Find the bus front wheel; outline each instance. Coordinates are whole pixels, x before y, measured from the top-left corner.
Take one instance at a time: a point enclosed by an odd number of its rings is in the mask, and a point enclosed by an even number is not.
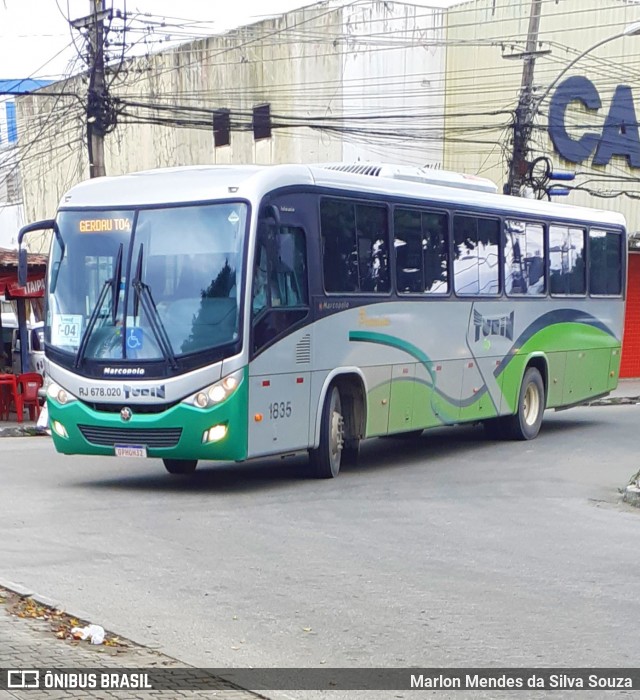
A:
[[[185,475],[192,474],[196,469],[198,461],[194,460],[163,459],[164,465],[168,473],[175,475]]]
[[[334,478],[338,476],[340,470],[344,440],[344,418],[342,412],[342,405],[339,388],[333,384],[329,389],[326,395],[322,411],[320,433],[320,439],[318,448],[309,450],[309,460],[313,474],[318,478]]]
[[[507,426],[510,438],[520,440],[532,440],[539,434],[545,408],[545,391],[543,379],[538,369],[530,366],[526,371],[520,389],[517,410],[516,414],[507,419]]]

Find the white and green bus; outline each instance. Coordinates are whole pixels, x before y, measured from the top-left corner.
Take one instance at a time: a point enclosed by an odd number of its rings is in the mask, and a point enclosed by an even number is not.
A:
[[[335,478],[342,463],[356,459],[362,439],[395,434],[413,435],[429,427],[482,421],[491,437],[536,438],[546,408],[565,408],[611,392],[617,384],[624,313],[626,242],[624,217],[614,213],[500,195],[488,181],[421,169],[360,165],[211,166],[164,169],[84,182],[63,195],[56,218],[23,227],[20,238],[37,229],[53,229],[48,274],[45,337],[49,414],[54,444],[61,453],[161,458],[170,474],[191,474],[199,461],[232,461],[308,451],[314,475]]]

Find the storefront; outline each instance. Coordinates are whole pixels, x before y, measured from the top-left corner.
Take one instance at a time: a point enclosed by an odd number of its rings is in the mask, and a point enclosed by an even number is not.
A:
[[[7,369],[15,364],[12,354],[12,341],[14,330],[18,329],[20,341],[20,367],[29,367],[29,326],[43,320],[44,296],[47,256],[38,254],[28,254],[28,279],[25,287],[19,286],[17,277],[18,259],[17,251],[0,250],[0,296],[2,300],[2,313],[0,317],[0,365]]]
[[[628,276],[624,334],[623,338],[620,376],[624,378],[635,378],[640,377],[640,252],[633,252],[630,249],[628,261]]]

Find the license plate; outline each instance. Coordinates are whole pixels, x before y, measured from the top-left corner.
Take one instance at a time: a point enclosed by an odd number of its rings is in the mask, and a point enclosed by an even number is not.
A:
[[[147,447],[144,445],[128,445],[120,444],[115,446],[114,444],[115,456],[127,458],[147,458]]]

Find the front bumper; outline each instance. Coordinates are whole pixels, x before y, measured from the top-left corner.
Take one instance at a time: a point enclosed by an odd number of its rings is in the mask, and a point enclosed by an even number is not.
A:
[[[135,404],[127,404],[132,413],[130,420],[124,422],[118,412],[97,411],[78,399],[63,406],[52,398],[47,399],[49,418],[54,445],[58,451],[65,454],[115,455],[115,444],[145,445],[148,457],[156,458],[236,461],[246,459],[248,440],[248,383],[245,377],[233,394],[220,404],[206,409],[200,409],[182,402],[159,413],[137,413]],[[226,436],[217,442],[203,442],[204,433],[215,425],[227,425]],[[64,427],[68,437],[63,437],[56,432],[54,425],[56,421]]]

